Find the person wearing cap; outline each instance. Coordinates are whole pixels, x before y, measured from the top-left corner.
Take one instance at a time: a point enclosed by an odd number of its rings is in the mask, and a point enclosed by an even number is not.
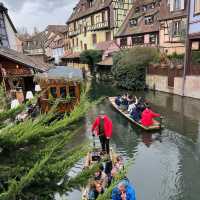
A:
[[[125,179],[121,181],[117,186],[117,187],[114,188],[112,192],[112,200],[136,200],[136,197],[135,192],[128,179]]]
[[[102,149],[102,153],[103,152],[105,152],[105,150],[108,155],[110,150],[109,147],[109,143],[110,139],[112,136],[112,120],[106,115],[105,115],[103,111],[101,111],[99,117],[98,115],[93,123],[92,127],[92,131],[93,137],[95,134],[100,137],[99,138],[101,145]]]

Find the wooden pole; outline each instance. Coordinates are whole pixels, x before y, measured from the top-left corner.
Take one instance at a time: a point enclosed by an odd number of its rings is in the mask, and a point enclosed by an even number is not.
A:
[[[186,1],[188,2],[187,13],[186,31],[185,47],[185,51],[184,64],[183,76],[182,91],[182,97],[186,96],[185,95],[185,86],[186,78],[187,68],[190,62],[189,63],[189,59],[190,49],[188,48],[191,48],[189,38],[189,28],[190,22],[189,24],[190,20],[190,13],[191,1],[189,0],[190,1]]]

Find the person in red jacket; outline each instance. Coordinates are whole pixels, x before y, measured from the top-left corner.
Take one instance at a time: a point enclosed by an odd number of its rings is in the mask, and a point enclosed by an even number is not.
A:
[[[105,112],[101,112],[99,116],[97,116],[92,126],[92,132],[94,137],[95,132],[98,137],[99,135],[100,144],[101,142],[102,152],[105,152],[105,150],[108,155],[110,150],[109,147],[109,143],[110,139],[112,136],[112,121],[108,116],[103,113]]]
[[[148,127],[152,125],[153,125],[154,122],[153,121],[154,118],[159,117],[160,117],[160,114],[155,113],[151,110],[149,105],[148,105],[145,110],[144,110],[142,114],[141,123],[143,126],[147,126]]]

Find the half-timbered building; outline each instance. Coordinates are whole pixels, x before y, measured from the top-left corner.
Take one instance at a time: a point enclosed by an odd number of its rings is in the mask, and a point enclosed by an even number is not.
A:
[[[75,7],[71,16],[67,22],[69,31],[70,45],[68,50],[72,50],[74,52],[80,52],[84,50],[91,49],[95,49],[96,45],[101,42],[109,41],[113,40],[114,36],[117,32],[119,28],[122,24],[128,12],[132,6],[132,0],[80,0],[76,7]]]
[[[7,47],[5,48],[10,48],[18,51],[19,50],[21,49],[21,45],[17,37],[17,31],[8,13],[8,9],[4,6],[4,4],[0,2],[0,46]]]
[[[165,52],[171,55],[174,51],[178,54],[184,53],[185,51],[185,42],[186,30],[187,16],[187,12],[188,0],[165,0],[161,2],[160,15],[160,48]]]
[[[116,36],[117,41],[118,45],[122,48],[129,48],[137,45],[144,46],[158,46],[159,42],[159,23],[158,19],[159,19],[160,4],[160,0],[135,0],[134,3],[133,7],[130,11],[123,24],[119,30]]]

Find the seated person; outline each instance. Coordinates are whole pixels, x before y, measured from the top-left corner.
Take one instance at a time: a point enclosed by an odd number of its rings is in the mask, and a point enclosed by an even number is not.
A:
[[[149,105],[147,105],[147,108],[143,111],[142,115],[141,122],[142,125],[147,127],[152,125],[154,124],[153,119],[157,117],[160,117],[160,114],[155,113],[151,110]]]
[[[112,194],[112,200],[136,200],[135,192],[133,188],[128,180],[129,179],[125,179],[119,183],[118,186],[113,189]]]
[[[123,169],[124,167],[123,158],[121,156],[117,156],[116,161],[114,164],[113,169],[112,167],[111,175],[112,179],[115,178],[119,171]]]
[[[129,103],[128,110],[128,111],[130,115],[133,110],[134,109],[135,109],[138,102],[137,97],[135,97],[135,100],[134,98],[130,104]]]
[[[105,163],[105,167],[104,171],[108,178],[108,188],[110,185],[112,180],[111,171],[112,173],[113,164],[111,159],[107,160]]]
[[[140,122],[141,116],[141,111],[139,107],[137,105],[132,111],[130,114],[132,119],[136,121],[136,122]]]
[[[124,166],[123,158],[121,156],[117,156],[116,161],[116,163],[114,165],[115,168],[117,168],[117,170],[122,170]]]
[[[108,178],[104,171],[102,170],[104,170],[103,166],[100,166],[99,170],[96,172],[95,172],[94,176],[94,180],[96,183],[100,183],[101,184],[103,188],[107,188],[106,187],[108,183]]]
[[[118,106],[120,106],[122,101],[121,100],[121,96],[119,94],[115,99],[115,104]]]
[[[122,110],[127,110],[128,108],[129,103],[128,100],[128,94],[126,94],[122,96],[121,107]]]
[[[97,199],[99,195],[104,193],[104,190],[102,186],[101,185],[101,184],[93,182],[90,186],[90,192],[89,190],[88,200],[96,200]]]
[[[134,99],[132,95],[128,95],[127,99],[129,104],[130,105],[134,100]]]

